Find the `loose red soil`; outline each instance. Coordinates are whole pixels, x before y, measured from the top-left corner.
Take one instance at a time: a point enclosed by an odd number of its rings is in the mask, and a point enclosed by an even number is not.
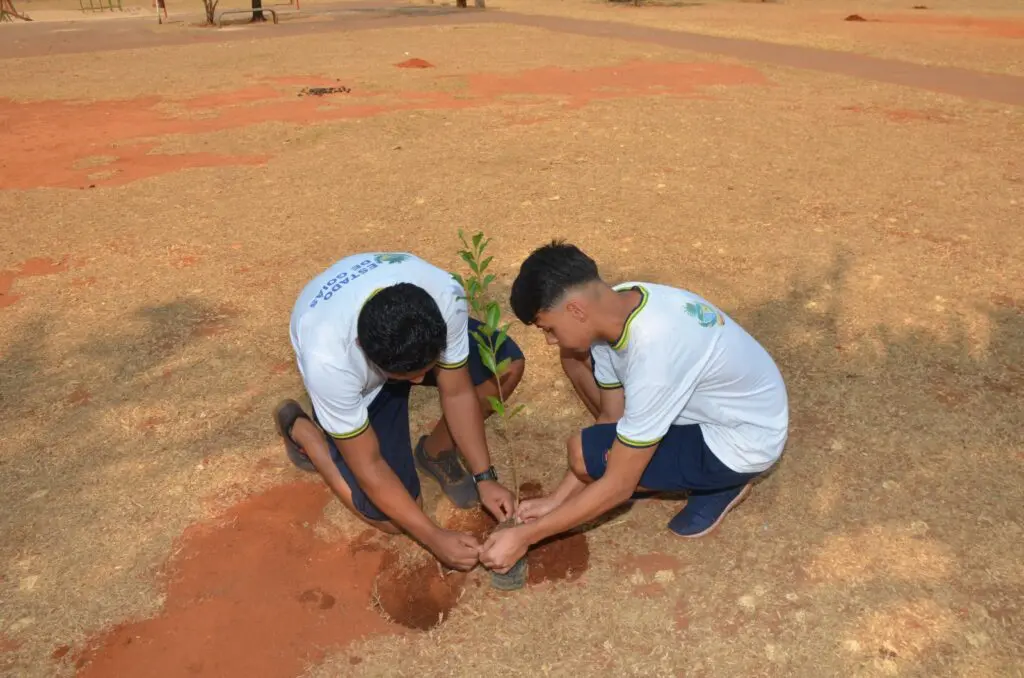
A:
[[[20,278],[49,275],[68,270],[68,258],[66,257],[59,261],[43,258],[34,258],[26,260],[13,269],[0,271],[0,308],[12,305],[20,299],[21,295],[16,294],[11,291],[16,280]]]
[[[548,67],[510,75],[478,74],[467,76],[468,89],[457,96],[444,92],[384,93],[358,92],[340,104],[329,104],[266,85],[178,100],[156,97],[94,102],[51,101],[18,102],[0,99],[0,146],[6,150],[0,162],[0,189],[30,189],[40,187],[80,188],[114,186],[187,168],[264,164],[271,157],[265,154],[232,156],[209,153],[162,154],[155,151],[157,144],[147,139],[164,135],[209,133],[275,121],[301,124],[368,117],[405,110],[464,109],[489,105],[506,96],[532,95],[562,100],[570,108],[578,108],[594,100],[653,95],[695,96],[701,88],[720,85],[765,84],[767,79],[755,69],[737,65],[634,61],[617,66],[577,70]],[[75,164],[94,156],[113,157],[100,171]],[[203,110],[207,115],[199,119],[177,117],[165,109]]]
[[[179,543],[180,551],[167,568],[166,604],[160,614],[152,619],[119,625],[94,639],[82,654],[79,678],[144,675],[153,678],[187,675],[292,677],[300,674],[307,663],[319,661],[329,649],[368,635],[385,633],[394,628],[369,607],[372,584],[384,556],[379,550],[352,551],[346,543],[330,543],[316,536],[313,527],[331,496],[320,483],[298,482],[279,486],[234,506],[218,521],[196,525],[185,531]]]
[[[79,386],[69,395],[67,401],[69,405],[76,407],[80,407],[88,404],[91,400],[92,395],[86,388]]]
[[[443,577],[436,561],[431,558],[411,568],[405,568],[396,561],[386,564],[377,579],[376,586],[377,599],[381,609],[392,621],[411,629],[427,630],[444,622],[461,596],[466,578],[466,574],[454,572]]]
[[[399,68],[405,68],[420,69],[433,68],[434,65],[422,59],[416,58],[412,58],[395,65]]]
[[[527,554],[528,572],[528,584],[535,585],[557,581],[576,581],[588,569],[590,552],[586,533],[571,533],[558,536],[534,546]]]

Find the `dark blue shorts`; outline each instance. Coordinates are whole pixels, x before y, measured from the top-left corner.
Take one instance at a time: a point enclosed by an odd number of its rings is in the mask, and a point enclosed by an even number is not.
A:
[[[721,462],[705,443],[700,426],[696,425],[673,425],[660,443],[644,472],[638,485],[646,489],[661,491],[681,491],[685,490],[704,491],[722,490],[742,485],[757,477],[759,473],[737,473]],[[588,475],[595,479],[602,477],[607,466],[607,455],[616,437],[616,424],[597,424],[582,430],[583,455]]]
[[[409,422],[409,396],[413,386],[411,382],[390,381],[385,383],[368,408],[369,423],[378,439],[381,455],[414,499],[419,497],[421,489],[414,461]],[[359,485],[355,476],[344,460],[333,438],[325,435],[333,461],[352,492],[354,506],[367,518],[376,521],[386,521],[391,519],[377,507]],[[474,385],[480,385],[493,376],[483,364],[475,340],[470,336],[470,350],[467,365]],[[509,336],[498,351],[498,361],[508,358],[514,361],[524,358],[521,350]],[[432,372],[426,375],[420,386],[436,387],[436,375]],[[468,323],[470,333],[483,326],[480,322],[471,318]]]

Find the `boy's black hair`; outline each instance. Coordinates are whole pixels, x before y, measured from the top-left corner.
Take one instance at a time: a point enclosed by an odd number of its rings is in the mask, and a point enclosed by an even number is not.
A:
[[[521,265],[520,270],[512,286],[510,300],[511,308],[520,321],[528,325],[534,322],[539,312],[550,309],[573,287],[600,280],[597,264],[576,246],[560,240],[556,240],[534,250]]]
[[[439,359],[447,344],[447,327],[436,302],[424,289],[410,283],[399,283],[382,289],[365,302],[359,314],[357,322],[357,332],[360,345],[367,358],[380,369],[391,374],[409,374],[423,369]]]

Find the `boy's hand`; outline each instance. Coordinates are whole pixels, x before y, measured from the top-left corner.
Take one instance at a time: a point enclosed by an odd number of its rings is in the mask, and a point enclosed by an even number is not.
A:
[[[529,546],[525,530],[520,527],[503,529],[493,532],[484,545],[480,557],[480,562],[489,569],[500,574],[506,573],[518,560],[524,556]]]
[[[548,514],[559,506],[562,502],[552,495],[549,496],[527,500],[520,502],[517,513],[519,519],[523,522],[530,522],[540,518]]]
[[[427,545],[436,558],[449,567],[456,570],[467,571],[473,568],[478,563],[480,548],[480,544],[473,535],[440,528]]]
[[[507,489],[495,481],[488,480],[480,483],[477,487],[481,502],[486,509],[501,523],[513,516],[516,508],[513,494]]]

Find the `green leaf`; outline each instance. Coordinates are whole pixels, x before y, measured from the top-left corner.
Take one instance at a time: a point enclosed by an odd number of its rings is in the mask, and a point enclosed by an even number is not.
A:
[[[499,305],[493,301],[487,304],[486,315],[487,319],[486,324],[488,327],[488,333],[492,334],[496,331],[501,318],[501,313]]]
[[[504,374],[508,369],[511,362],[511,358],[504,358],[497,366],[497,372],[499,376]]]
[[[486,289],[496,278],[496,276],[492,274],[487,274],[483,279],[482,283],[482,287]]]
[[[497,352],[501,347],[507,339],[507,334],[508,326],[507,324],[501,328],[494,342],[494,350]]]
[[[496,397],[494,396],[488,396],[488,400],[490,404],[493,411],[500,416],[504,416],[506,411],[505,404]]]
[[[493,256],[489,256],[481,262],[480,267],[480,271],[481,273],[485,271],[493,259]]]
[[[475,262],[473,258],[471,253],[463,250],[459,252],[460,257],[475,271]]]
[[[457,273],[452,273],[452,277],[459,285],[465,289],[466,284],[464,279],[461,275]]]
[[[476,329],[470,334],[481,348],[490,348],[490,343],[486,337]]]
[[[493,354],[481,349],[481,360],[484,365],[490,372],[496,376],[501,376],[497,371],[497,368]]]
[[[480,253],[484,253],[483,252],[486,248],[492,239],[488,238],[484,240],[480,247]]]
[[[524,409],[525,405],[519,404],[510,412],[508,416],[510,419],[514,417],[520,413]]]
[[[473,240],[473,248],[478,249],[481,241],[484,235],[483,232],[477,232],[473,237],[472,242]]]

